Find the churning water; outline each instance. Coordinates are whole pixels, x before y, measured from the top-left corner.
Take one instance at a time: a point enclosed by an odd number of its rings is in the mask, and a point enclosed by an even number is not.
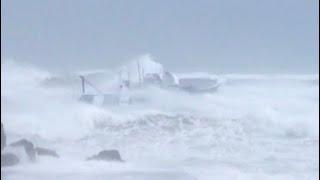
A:
[[[54,76],[50,73],[32,66],[7,61],[2,64],[1,75],[2,119],[7,130],[9,142],[21,138],[28,138],[38,144],[57,150],[61,157],[60,159],[42,159],[32,164],[25,164],[1,170],[2,177],[9,180],[28,179],[58,179],[85,180],[90,179],[181,180],[244,179],[282,179],[310,180],[319,178],[319,77],[303,75],[247,75],[221,75],[225,82],[215,94],[190,95],[186,93],[174,92],[153,88],[146,89],[144,95],[152,97],[152,101],[137,105],[123,105],[108,107],[99,107],[79,102],[80,82],[74,74],[62,75],[62,80],[50,86],[46,81]],[[84,162],[85,158],[103,149],[118,149],[127,162],[121,163]]]

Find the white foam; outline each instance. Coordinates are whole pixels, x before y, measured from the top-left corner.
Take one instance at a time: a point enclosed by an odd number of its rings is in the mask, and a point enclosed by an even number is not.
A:
[[[86,157],[106,148],[117,148],[130,165],[119,165],[120,171],[124,174],[138,169],[145,173],[145,177],[150,177],[150,168],[170,170],[175,167],[176,172],[182,172],[201,180],[210,179],[215,176],[221,179],[276,179],[289,178],[306,179],[318,176],[317,171],[319,169],[317,149],[319,140],[319,84],[293,83],[292,82],[311,79],[304,76],[290,76],[290,82],[287,76],[276,76],[276,79],[285,79],[278,84],[272,81],[275,76],[268,76],[269,82],[260,81],[261,77],[246,76],[247,79],[256,79],[252,84],[242,82],[234,84],[224,84],[216,94],[191,95],[179,92],[172,92],[155,88],[144,89],[141,93],[148,97],[152,97],[152,101],[137,106],[118,106],[105,108],[79,103],[77,99],[79,94],[78,86],[59,84],[59,88],[53,88],[42,84],[53,74],[33,66],[10,61],[5,61],[2,65],[1,74],[2,92],[2,117],[9,135],[9,141],[17,137],[39,137],[54,147],[65,157],[70,157],[62,163],[54,161],[42,162],[36,168],[29,166],[19,169],[15,169],[15,173],[25,172],[25,168],[32,168],[31,178],[37,175],[37,168],[43,167],[50,175],[64,173],[63,169],[87,174],[89,179],[93,177],[108,176],[99,173],[101,166],[96,164],[98,172],[92,172],[89,165],[79,163]],[[113,82],[113,78],[101,79],[97,85]],[[105,172],[113,174],[118,168],[111,169],[112,172]],[[228,78],[240,78],[236,76],[224,76]],[[51,170],[61,165],[56,172]],[[211,169],[216,169],[212,174]]]

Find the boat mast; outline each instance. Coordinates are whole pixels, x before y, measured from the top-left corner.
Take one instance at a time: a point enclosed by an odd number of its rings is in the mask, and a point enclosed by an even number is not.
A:
[[[141,79],[141,83],[143,83],[144,77],[144,70],[142,65],[141,68],[142,73],[141,71],[142,76]]]
[[[82,88],[82,93],[85,94],[85,85],[87,84],[93,88],[97,93],[98,91],[98,93],[103,95],[103,92],[101,91],[93,85],[90,81],[86,80],[84,76],[81,75],[80,78],[81,78]]]
[[[140,67],[140,61],[137,61],[138,73],[138,82],[140,86],[141,84],[141,75],[140,72],[141,74]]]
[[[85,94],[85,80],[84,76],[80,76],[81,80],[82,90],[82,94]]]

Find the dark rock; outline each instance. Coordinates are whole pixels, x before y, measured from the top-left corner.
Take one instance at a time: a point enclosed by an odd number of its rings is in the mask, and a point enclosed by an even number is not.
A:
[[[25,151],[29,158],[29,160],[34,161],[36,160],[36,151],[34,147],[33,143],[25,139],[21,139],[23,140],[20,140],[11,144],[10,145],[10,146],[15,147],[24,147]]]
[[[87,161],[95,160],[104,161],[114,161],[123,162],[123,161],[118,150],[105,150],[98,153],[98,154],[91,157],[87,158]]]
[[[38,147],[36,147],[35,150],[38,156],[49,156],[57,158],[59,158],[59,155],[54,151],[49,149]]]
[[[28,140],[24,139],[21,139],[21,140],[11,143],[10,146],[15,147],[20,147],[18,146],[22,147],[21,146],[30,148],[34,148],[34,146],[32,142]]]
[[[7,142],[6,132],[5,134],[4,130],[3,125],[1,121],[1,153],[2,151],[6,146]]]
[[[5,148],[6,144],[6,136],[2,122],[1,123],[1,153],[4,148]]]
[[[19,164],[20,161],[18,157],[15,155],[11,153],[4,153],[6,154],[2,154],[1,157],[1,167],[5,167],[12,166]]]

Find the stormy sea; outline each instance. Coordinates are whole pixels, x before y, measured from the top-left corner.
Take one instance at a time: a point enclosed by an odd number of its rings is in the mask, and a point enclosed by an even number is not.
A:
[[[1,120],[4,125],[8,143],[24,138],[37,145],[53,149],[59,154],[59,158],[45,157],[38,158],[35,162],[21,161],[19,165],[1,168],[1,175],[4,180],[87,180],[91,179],[126,180],[238,180],[315,180],[319,178],[319,75],[249,74],[240,74],[178,73],[174,77],[196,77],[219,78],[220,86],[214,93],[191,93],[154,87],[148,87],[139,91],[150,100],[139,103],[122,104],[102,106],[96,104],[79,101],[81,94],[81,83],[78,74],[86,74],[96,86],[105,91],[115,82],[112,69],[95,70],[86,72],[75,72],[56,74],[35,66],[9,60],[2,63],[1,72]],[[86,161],[86,158],[104,149],[117,149],[125,162]]]

